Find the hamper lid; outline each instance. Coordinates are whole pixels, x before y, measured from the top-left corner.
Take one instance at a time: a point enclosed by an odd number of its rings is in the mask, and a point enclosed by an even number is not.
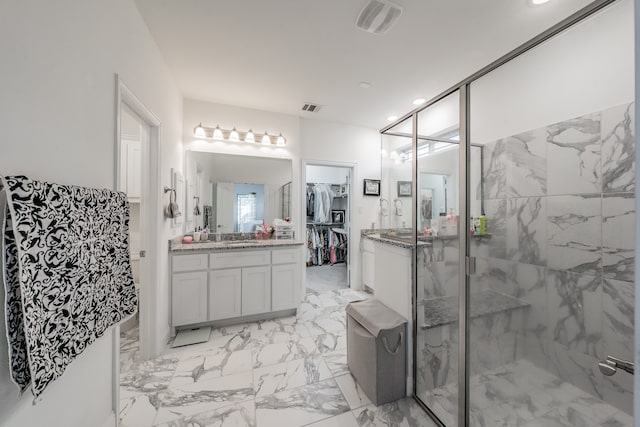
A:
[[[368,332],[377,337],[382,330],[386,330],[393,329],[407,322],[408,321],[396,312],[383,304],[377,299],[371,298],[363,301],[351,303],[346,306],[346,313],[363,326]]]

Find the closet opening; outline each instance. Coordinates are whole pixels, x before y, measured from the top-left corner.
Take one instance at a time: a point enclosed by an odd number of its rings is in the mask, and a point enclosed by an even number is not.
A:
[[[350,288],[350,255],[349,240],[351,208],[350,210],[351,182],[354,167],[328,164],[306,164],[305,169],[306,185],[305,198],[306,224],[306,285],[307,293],[316,293]]]

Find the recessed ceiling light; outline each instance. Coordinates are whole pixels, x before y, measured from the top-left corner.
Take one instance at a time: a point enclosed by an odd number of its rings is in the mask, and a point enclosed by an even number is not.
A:
[[[387,120],[390,121],[394,121],[398,119],[398,116],[392,115],[391,115],[387,117]]]
[[[364,82],[360,82],[359,85],[360,88],[367,89],[371,87],[372,85],[371,83],[362,81]]]
[[[414,106],[415,105],[418,106],[424,104],[426,101],[426,99],[422,98],[418,98],[413,101]]]
[[[538,6],[548,2],[550,0],[528,0],[529,5],[532,6]]]

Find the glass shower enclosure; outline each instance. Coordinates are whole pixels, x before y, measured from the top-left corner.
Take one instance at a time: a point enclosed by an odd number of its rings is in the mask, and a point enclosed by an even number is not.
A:
[[[633,376],[606,357],[634,361],[635,160],[634,57],[633,4],[631,0],[597,2],[504,61],[474,75],[382,131],[383,163],[396,172],[382,173],[387,186],[405,185],[411,188],[410,213],[404,216],[406,230],[413,238],[413,395],[432,419],[443,426],[633,426]]]

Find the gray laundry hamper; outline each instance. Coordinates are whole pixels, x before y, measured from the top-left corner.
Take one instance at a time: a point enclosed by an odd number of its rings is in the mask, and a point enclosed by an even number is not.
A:
[[[363,301],[349,304],[346,309],[347,317],[347,360],[349,369],[369,399],[376,405],[381,405],[406,397],[406,328],[407,320],[374,298]]]

